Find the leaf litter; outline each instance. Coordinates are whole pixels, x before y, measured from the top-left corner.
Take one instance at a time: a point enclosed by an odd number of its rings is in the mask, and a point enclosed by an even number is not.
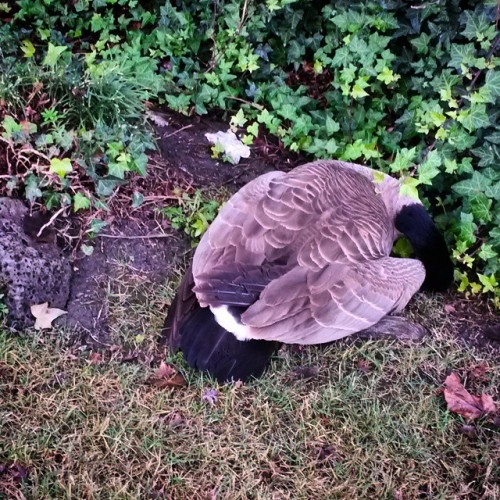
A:
[[[482,393],[481,396],[476,396],[469,393],[462,384],[459,377],[456,373],[451,373],[446,379],[444,383],[445,387],[444,392],[444,396],[448,406],[448,410],[463,416],[469,421],[474,420],[486,415],[490,417],[494,422],[497,412],[495,403],[490,395]]]
[[[174,387],[178,387],[187,386],[186,381],[182,375],[172,366],[162,361],[159,368],[146,380],[146,383],[161,389]]]
[[[35,325],[34,324],[35,329],[48,329],[52,328],[52,322],[56,319],[62,315],[67,314],[67,312],[61,309],[55,308],[49,308],[47,301],[46,303],[35,305],[31,305],[31,311],[32,315],[36,318]]]

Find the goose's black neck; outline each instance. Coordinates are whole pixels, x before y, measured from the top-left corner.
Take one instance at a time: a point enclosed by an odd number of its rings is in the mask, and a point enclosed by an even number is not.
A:
[[[423,206],[419,204],[412,204],[404,207],[397,215],[395,219],[395,225],[396,229],[407,237],[410,242],[417,257],[424,265],[426,272],[426,277],[422,287],[434,291],[444,291],[450,286],[453,280],[453,267],[445,241],[442,235],[438,230],[431,218]]]

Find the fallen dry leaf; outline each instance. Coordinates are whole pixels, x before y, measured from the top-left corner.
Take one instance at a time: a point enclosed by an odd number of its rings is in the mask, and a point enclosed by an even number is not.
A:
[[[186,382],[183,376],[179,373],[171,366],[167,364],[162,361],[159,368],[155,372],[155,373],[148,378],[146,382],[149,384],[159,388],[178,387],[185,386]]]
[[[444,307],[444,309],[447,314],[456,313],[456,308],[451,304],[445,304]]]
[[[103,357],[101,353],[97,352],[92,352],[89,356],[88,361],[90,365],[96,365],[102,362],[103,361]]]
[[[495,404],[491,396],[483,393],[480,397],[472,395],[467,391],[461,383],[459,378],[455,373],[451,373],[445,380],[444,396],[448,406],[448,410],[461,415],[469,420],[473,420],[485,415],[489,415],[493,416],[496,412]]]
[[[57,308],[49,308],[47,302],[45,303],[31,306],[31,313],[36,319],[35,325],[35,329],[48,329],[52,328],[52,322],[57,318],[62,315],[67,314],[67,311],[62,310]]]
[[[315,366],[300,366],[294,370],[289,374],[291,378],[309,380],[318,377],[319,373],[319,367]]]
[[[206,388],[203,392],[202,396],[202,400],[208,403],[212,406],[215,406],[218,400],[218,396],[219,394],[217,390],[217,389],[210,388]]]
[[[6,474],[15,480],[19,482],[27,478],[30,468],[15,462],[12,463],[0,464],[0,474]]]

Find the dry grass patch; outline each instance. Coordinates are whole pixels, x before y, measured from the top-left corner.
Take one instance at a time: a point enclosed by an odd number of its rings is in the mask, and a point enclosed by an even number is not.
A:
[[[124,287],[114,303],[115,339],[133,343],[139,328],[150,333],[136,346],[147,353],[132,363],[123,363],[120,352],[96,356],[83,347],[69,347],[63,337],[40,335],[16,338],[0,332],[0,463],[12,468],[0,472],[0,491],[10,498],[117,498],[403,498],[500,498],[500,432],[485,419],[465,428],[463,418],[448,412],[440,389],[448,372],[456,371],[472,393],[487,392],[499,401],[500,369],[495,353],[473,351],[454,339],[436,304],[419,304],[428,314],[433,334],[420,345],[402,344],[394,341],[338,342],[329,346],[282,350],[266,376],[249,384],[217,386],[215,382],[186,368],[180,356],[168,359],[184,373],[188,386],[162,390],[144,383],[159,364],[151,349],[162,319],[155,308],[171,296],[172,288],[159,288],[141,310]],[[487,365],[486,374],[478,380],[471,375],[478,364]],[[12,462],[28,469],[25,477],[16,477]]]

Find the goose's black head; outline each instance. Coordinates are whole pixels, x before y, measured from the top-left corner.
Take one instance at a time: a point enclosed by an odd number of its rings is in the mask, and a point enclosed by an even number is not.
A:
[[[446,243],[442,235],[438,230],[431,218],[423,206],[419,204],[412,204],[404,207],[397,215],[395,219],[395,225],[396,229],[407,237],[411,244],[417,257],[424,265],[426,272],[426,277],[422,288],[433,291],[444,291],[450,286],[453,280],[453,266]]]

